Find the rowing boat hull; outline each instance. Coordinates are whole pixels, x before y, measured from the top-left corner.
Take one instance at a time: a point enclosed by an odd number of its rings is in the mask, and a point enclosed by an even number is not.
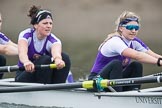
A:
[[[0,103],[7,103],[22,104],[32,106],[45,106],[50,107],[55,106],[59,107],[72,108],[110,108],[108,107],[117,108],[161,108],[162,104],[162,94],[159,92],[140,92],[132,91],[134,92],[110,93],[96,93],[89,92],[82,90],[77,91],[71,90],[52,90],[48,91],[40,91],[30,92],[10,93],[0,93]],[[101,97],[99,100],[98,96],[102,96]]]
[[[13,92],[7,93],[1,92],[0,95],[0,103],[6,103],[13,104],[11,103],[18,104],[22,104],[32,106],[36,106],[53,107],[51,106],[70,108],[110,108],[108,107],[117,108],[161,108],[162,104],[162,87],[154,87],[156,88],[152,88],[138,91],[118,92],[110,92],[104,93],[106,92],[97,93],[89,92],[84,89],[74,89],[54,90],[37,91],[23,92]],[[0,81],[0,86],[1,88],[6,87],[17,87],[34,86],[32,87],[38,86],[42,86],[42,84],[28,83],[20,83],[16,82],[15,83],[13,79],[6,79]],[[6,91],[9,88],[5,88]]]

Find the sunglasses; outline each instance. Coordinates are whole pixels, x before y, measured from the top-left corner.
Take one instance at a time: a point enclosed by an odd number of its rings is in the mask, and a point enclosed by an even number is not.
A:
[[[140,27],[137,25],[121,25],[124,27],[128,30],[132,30],[135,29],[135,31],[139,30]]]

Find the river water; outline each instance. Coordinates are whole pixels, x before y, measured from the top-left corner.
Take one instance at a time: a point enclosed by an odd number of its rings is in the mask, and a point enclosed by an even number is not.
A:
[[[0,108],[66,108],[64,107],[58,107],[54,106],[50,107],[36,106],[32,106],[21,104],[7,103],[0,103]]]

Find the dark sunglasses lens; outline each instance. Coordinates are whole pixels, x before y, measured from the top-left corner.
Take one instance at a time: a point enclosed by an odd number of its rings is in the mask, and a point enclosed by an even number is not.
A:
[[[135,29],[136,31],[139,30],[139,26],[135,25],[128,25],[127,24],[126,29],[131,30]]]

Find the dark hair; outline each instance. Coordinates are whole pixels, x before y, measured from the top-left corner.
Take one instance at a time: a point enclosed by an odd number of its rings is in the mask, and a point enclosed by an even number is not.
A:
[[[31,18],[31,20],[30,24],[34,24],[34,21],[37,14],[41,9],[41,7],[39,6],[32,5],[34,6],[30,7],[29,12],[27,16]]]
[[[42,20],[48,18],[52,19],[52,15],[50,11],[43,9],[42,10],[40,6],[38,7],[34,5],[30,8],[28,16],[31,18],[31,22],[30,22],[32,25],[37,24]]]

